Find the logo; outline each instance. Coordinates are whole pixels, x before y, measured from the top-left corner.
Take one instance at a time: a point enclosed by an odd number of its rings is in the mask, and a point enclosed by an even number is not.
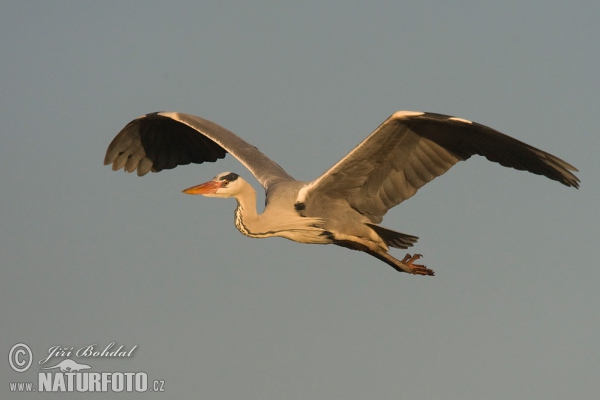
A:
[[[65,372],[70,372],[83,370],[92,368],[88,365],[82,364],[78,364],[78,363],[70,359],[65,359],[55,366],[43,368],[40,369],[49,369],[60,368],[60,371]]]
[[[159,379],[149,380],[147,373],[140,371],[136,372],[106,371],[96,372],[92,366],[94,359],[102,358],[115,360],[132,357],[138,346],[136,345],[128,349],[123,345],[117,347],[114,341],[103,347],[94,344],[78,347],[50,346],[46,356],[38,361],[39,369],[37,373],[37,386],[32,382],[10,382],[9,386],[10,392],[146,392],[164,392],[164,380]],[[8,355],[8,360],[12,370],[18,373],[23,373],[31,369],[34,357],[30,347],[23,343],[17,343],[10,348]]]
[[[20,373],[27,371],[30,367],[33,359],[31,349],[26,344],[22,343],[16,343],[10,350],[8,359],[10,365],[13,370]]]

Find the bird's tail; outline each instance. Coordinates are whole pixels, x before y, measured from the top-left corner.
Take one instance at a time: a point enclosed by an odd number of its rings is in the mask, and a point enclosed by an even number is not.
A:
[[[365,224],[374,230],[381,239],[385,242],[387,246],[396,248],[405,249],[413,246],[417,241],[418,237],[402,233],[385,228],[381,226],[369,223]]]

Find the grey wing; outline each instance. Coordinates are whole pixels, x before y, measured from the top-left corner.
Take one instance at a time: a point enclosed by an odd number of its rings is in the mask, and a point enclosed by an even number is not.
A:
[[[230,153],[244,165],[266,189],[270,184],[283,180],[294,180],[280,166],[266,156],[256,148],[228,130],[210,121],[187,114],[171,112],[158,112],[145,115],[132,121],[121,130],[109,145],[104,162],[105,166],[112,163],[113,171],[123,168],[129,173],[137,169],[138,176],[142,176],[150,171],[155,172],[193,163],[214,162],[225,157],[226,153]]]
[[[332,198],[345,198],[351,206],[377,223],[381,222],[384,214],[392,207],[413,196],[423,185],[446,172],[457,162],[476,154],[505,166],[542,175],[568,186],[578,187],[579,179],[570,171],[578,171],[573,166],[554,156],[485,126],[464,119],[431,113],[399,111],[386,120],[368,137],[344,158],[301,191],[301,202],[317,192]]]

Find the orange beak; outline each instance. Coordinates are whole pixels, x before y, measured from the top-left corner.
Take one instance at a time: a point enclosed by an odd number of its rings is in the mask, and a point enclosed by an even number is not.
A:
[[[220,188],[222,187],[222,183],[215,181],[210,181],[205,183],[185,189],[181,192],[192,195],[213,194]]]

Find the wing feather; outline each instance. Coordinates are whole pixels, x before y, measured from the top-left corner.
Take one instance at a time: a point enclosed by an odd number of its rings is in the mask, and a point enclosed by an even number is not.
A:
[[[281,181],[294,180],[280,166],[266,156],[256,148],[226,129],[210,121],[187,114],[168,112],[159,112],[145,115],[132,121],[123,128],[112,141],[107,150],[104,165],[112,164],[113,171],[123,168],[128,172],[136,170],[140,177],[151,171],[155,172],[193,163],[214,162],[225,157],[228,152],[246,166],[262,185],[266,188],[271,184]]]
[[[579,187],[579,179],[572,173],[578,169],[557,157],[508,136],[486,126],[462,119],[434,113],[399,111],[386,120],[368,137],[346,156],[317,179],[307,186],[305,193],[307,201],[316,193],[324,194],[332,198],[345,198],[353,208],[366,215],[375,223],[381,222],[384,214],[392,207],[411,197],[424,185],[447,171],[458,161],[466,160],[473,155],[481,155],[504,166],[542,175],[568,186]]]

